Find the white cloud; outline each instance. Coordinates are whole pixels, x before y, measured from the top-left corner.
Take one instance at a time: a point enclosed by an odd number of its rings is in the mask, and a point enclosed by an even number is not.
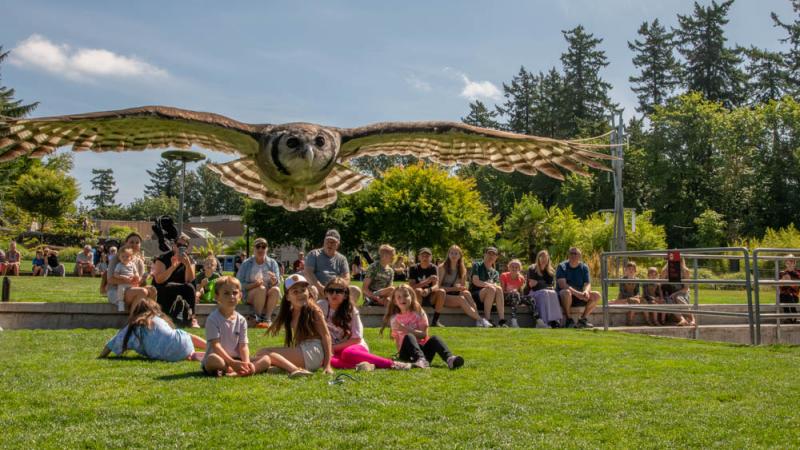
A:
[[[83,48],[73,49],[65,44],[56,44],[41,35],[34,34],[18,44],[11,53],[10,62],[21,67],[27,67],[48,72],[60,76],[75,80],[80,80],[102,78],[120,78],[161,79],[168,76],[167,71],[143,61],[135,57],[120,55],[108,50]]]
[[[420,78],[413,74],[407,76],[405,80],[410,86],[416,90],[423,92],[429,92],[433,89],[430,83]]]
[[[459,96],[472,100],[479,98],[484,98],[496,100],[501,98],[501,93],[497,86],[489,81],[471,81],[465,74],[461,74],[461,77],[464,83],[464,86]]]

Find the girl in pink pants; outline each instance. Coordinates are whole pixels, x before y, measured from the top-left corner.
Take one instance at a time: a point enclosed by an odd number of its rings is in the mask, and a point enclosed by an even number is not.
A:
[[[331,359],[331,366],[337,369],[351,369],[356,368],[370,370],[375,368],[386,369],[406,370],[410,368],[410,364],[381,357],[370,353],[366,343],[363,338],[363,327],[358,311],[350,301],[347,280],[337,277],[330,280],[325,287],[324,293],[325,297],[317,302],[326,318],[333,344],[333,355]]]

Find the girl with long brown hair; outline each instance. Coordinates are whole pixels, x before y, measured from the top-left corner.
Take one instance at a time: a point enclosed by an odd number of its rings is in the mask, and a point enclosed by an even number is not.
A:
[[[258,351],[257,356],[268,355],[273,365],[287,371],[291,377],[305,376],[322,367],[325,373],[332,373],[331,361],[332,353],[332,342],[325,318],[319,306],[311,300],[309,293],[309,284],[305,277],[298,274],[293,274],[286,278],[284,282],[285,292],[281,302],[277,317],[268,331],[274,336],[280,333],[281,329],[285,329],[284,347],[266,348]]]
[[[148,358],[173,362],[188,359],[198,361],[203,359],[204,352],[195,352],[195,348],[206,349],[206,342],[202,338],[174,328],[168,316],[163,313],[159,305],[154,300],[144,299],[136,302],[131,308],[127,325],[120,330],[104,347],[99,357],[103,358],[112,353],[120,356],[128,350],[134,350],[139,354]]]
[[[463,259],[463,252],[458,245],[453,245],[449,248],[447,256],[438,269],[439,287],[445,290],[445,301],[444,306],[450,308],[461,308],[471,319],[476,321],[476,326],[481,327],[485,327],[486,325],[479,314],[472,296],[467,288],[467,271]]]
[[[335,277],[326,284],[324,291],[325,298],[318,301],[318,305],[324,314],[333,344],[331,362],[332,367],[339,369],[373,370],[373,368],[406,370],[410,368],[410,364],[381,357],[370,353],[366,342],[363,337],[363,327],[358,310],[350,300],[348,281],[340,277]]]

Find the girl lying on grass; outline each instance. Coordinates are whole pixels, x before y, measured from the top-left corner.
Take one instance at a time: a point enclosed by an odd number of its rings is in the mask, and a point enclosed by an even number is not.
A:
[[[369,353],[369,349],[363,337],[363,327],[358,310],[350,300],[348,285],[348,281],[339,277],[334,277],[326,285],[324,291],[325,298],[317,302],[326,319],[327,326],[331,336],[333,355],[331,359],[332,368],[343,369],[372,370],[376,368],[405,370],[410,369],[410,364],[381,357]]]
[[[161,310],[159,305],[153,300],[143,299],[133,305],[129,315],[128,324],[124,327],[105,345],[99,357],[104,358],[110,354],[121,355],[128,350],[132,350],[147,358],[172,362],[184,360],[193,360],[198,361],[203,358],[204,352],[195,352],[195,348],[206,349],[206,343],[202,338],[174,328],[169,318]]]
[[[449,369],[455,369],[461,367],[464,363],[464,358],[452,354],[442,339],[437,336],[428,336],[428,319],[416,297],[414,290],[407,283],[395,288],[391,301],[387,306],[381,330],[381,334],[388,325],[391,329],[391,335],[395,340],[398,351],[398,359],[412,363],[415,367],[427,368],[437,353],[446,363]]]
[[[310,298],[308,287],[309,283],[302,275],[294,274],[284,280],[285,292],[281,302],[277,317],[267,332],[277,336],[283,327],[285,331],[285,347],[267,348],[259,350],[257,357],[267,356],[275,367],[285,370],[291,378],[307,376],[319,368],[323,368],[325,373],[334,373],[331,366],[332,348],[331,337],[322,310]]]
[[[234,309],[241,300],[241,284],[237,278],[230,276],[224,276],[217,279],[215,286],[215,296],[217,303],[217,307],[208,317],[205,325],[206,329],[207,351],[201,365],[203,373],[214,376],[247,376],[263,372],[269,369],[271,363],[269,358],[264,356],[257,357],[251,362],[249,352],[246,319]]]

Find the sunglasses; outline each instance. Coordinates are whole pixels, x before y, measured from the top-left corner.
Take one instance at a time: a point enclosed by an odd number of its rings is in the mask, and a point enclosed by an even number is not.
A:
[[[335,294],[343,294],[347,291],[346,289],[338,288],[331,288],[325,290],[326,293]]]
[[[259,244],[254,247],[257,249],[266,249],[267,247],[267,246],[263,244]]]

